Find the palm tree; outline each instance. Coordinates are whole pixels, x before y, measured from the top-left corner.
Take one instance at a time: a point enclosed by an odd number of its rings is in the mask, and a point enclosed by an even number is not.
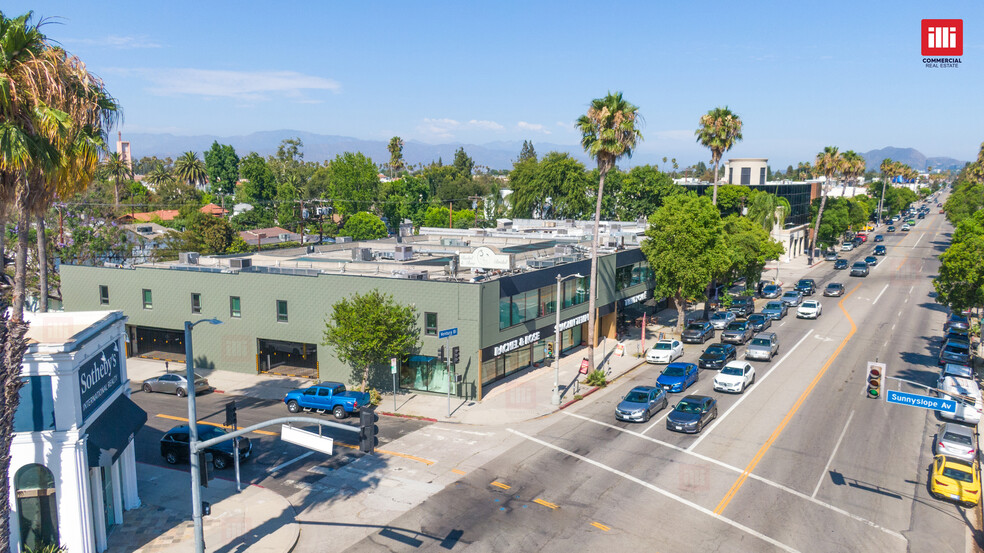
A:
[[[110,153],[102,167],[103,171],[106,176],[114,180],[114,209],[118,210],[119,206],[120,192],[120,181],[124,179],[133,180],[133,172],[131,167],[119,152]]]
[[[824,150],[817,155],[814,166],[814,170],[815,174],[825,176],[825,181],[821,188],[821,200],[808,254],[808,258],[811,264],[824,208],[829,190],[832,186],[833,177],[841,171],[843,166],[843,159],[836,146],[826,146]]]
[[[852,187],[852,198],[853,196],[853,188],[856,184],[856,178],[864,174],[865,164],[864,158],[859,154],[852,150],[847,150],[842,155],[842,172],[844,176],[844,181],[842,189],[842,196],[846,198],[846,189],[849,182]]]
[[[710,149],[712,156],[711,162],[715,164],[712,203],[716,205],[718,183],[719,179],[718,175],[719,163],[724,152],[729,151],[735,143],[742,140],[742,121],[738,116],[731,112],[729,108],[725,106],[712,109],[701,117],[699,121],[700,126],[695,132],[698,142]]]
[[[641,119],[638,113],[638,107],[624,100],[621,92],[609,93],[603,98],[593,100],[586,114],[578,118],[576,125],[582,136],[581,143],[587,153],[597,161],[599,176],[591,249],[590,279],[589,283],[588,356],[589,362],[593,368],[595,360],[594,356],[597,276],[597,248],[599,237],[601,208],[606,175],[614,167],[617,160],[623,156],[630,157],[637,143],[643,139],[640,130]]]
[[[156,188],[162,185],[171,184],[175,182],[175,177],[170,171],[165,168],[163,164],[159,163],[144,177],[144,181]]]
[[[394,175],[394,172],[398,173],[405,168],[402,151],[403,151],[404,141],[398,136],[391,137],[391,139],[387,147],[391,157],[389,164],[391,179]]]
[[[748,207],[747,217],[754,222],[762,226],[767,232],[771,232],[777,223],[781,227],[789,213],[790,206],[788,200],[772,194],[764,192],[758,192],[753,194]]]
[[[205,164],[198,157],[197,152],[188,151],[176,160],[174,165],[176,178],[187,183],[193,187],[200,183],[207,182],[207,170]]]

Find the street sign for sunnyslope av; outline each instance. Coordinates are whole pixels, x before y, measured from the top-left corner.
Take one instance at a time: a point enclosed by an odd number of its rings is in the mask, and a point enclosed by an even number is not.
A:
[[[951,399],[946,399],[903,392],[900,391],[888,390],[885,396],[888,403],[893,403],[917,407],[951,413],[955,413],[956,409],[956,401]]]
[[[451,337],[457,335],[458,331],[457,327],[453,328],[439,331],[439,339]]]

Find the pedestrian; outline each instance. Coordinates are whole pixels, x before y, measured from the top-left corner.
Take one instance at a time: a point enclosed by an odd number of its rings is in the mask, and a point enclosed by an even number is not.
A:
[[[169,362],[167,361],[165,361],[165,365],[166,373],[169,373]]]

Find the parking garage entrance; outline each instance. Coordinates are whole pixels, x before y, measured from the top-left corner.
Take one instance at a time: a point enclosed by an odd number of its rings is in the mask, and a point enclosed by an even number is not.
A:
[[[284,376],[291,376],[318,379],[319,375],[317,356],[317,344],[312,344],[275,340],[257,339],[257,368],[258,372]]]
[[[185,362],[185,356],[184,331],[140,326],[130,326],[128,330],[130,335],[130,343],[128,344],[129,356],[136,356],[146,358],[170,361]]]

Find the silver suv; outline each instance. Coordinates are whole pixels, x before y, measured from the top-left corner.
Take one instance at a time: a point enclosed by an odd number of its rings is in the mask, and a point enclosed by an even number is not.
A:
[[[745,353],[746,359],[764,360],[771,362],[772,358],[778,353],[778,334],[770,332],[756,334],[747,346]]]

